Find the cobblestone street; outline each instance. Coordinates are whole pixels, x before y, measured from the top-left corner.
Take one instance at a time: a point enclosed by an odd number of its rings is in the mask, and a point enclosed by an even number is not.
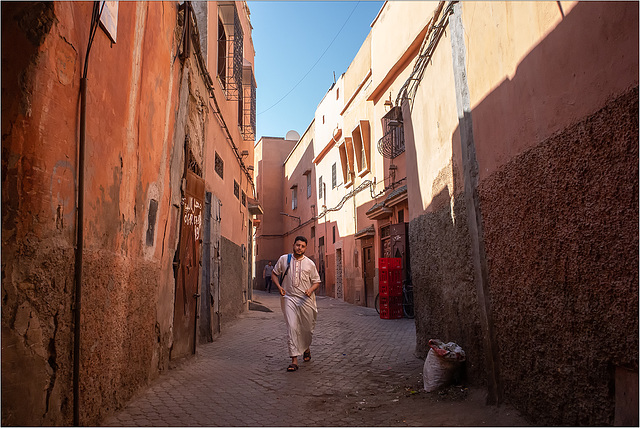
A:
[[[414,356],[415,328],[413,319],[381,320],[374,309],[355,306],[327,297],[318,297],[318,319],[311,351],[313,359],[305,364],[300,358],[300,370],[292,373],[285,372],[290,360],[287,355],[284,324],[277,294],[254,291],[254,300],[272,311],[251,310],[224,326],[222,335],[212,343],[200,345],[196,356],[181,363],[158,378],[146,389],[133,398],[127,406],[104,421],[104,426],[453,426],[504,426],[527,425],[514,410],[505,405],[498,407],[484,405],[484,392],[479,389],[449,388],[440,393],[427,393],[422,390],[422,369],[424,361]]]

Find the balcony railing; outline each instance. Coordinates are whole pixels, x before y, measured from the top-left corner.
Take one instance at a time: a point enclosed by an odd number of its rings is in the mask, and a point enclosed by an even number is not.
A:
[[[397,106],[391,109],[382,119],[382,123],[384,134],[382,138],[378,142],[377,148],[381,155],[387,158],[393,159],[401,154],[405,151],[404,133],[402,119],[401,107]]]

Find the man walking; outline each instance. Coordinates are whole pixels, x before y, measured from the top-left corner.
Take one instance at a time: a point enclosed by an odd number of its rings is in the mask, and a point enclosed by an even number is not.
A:
[[[305,362],[311,360],[310,346],[317,316],[317,311],[315,291],[320,285],[320,277],[314,262],[304,255],[308,240],[303,236],[297,236],[294,241],[293,254],[286,254],[280,257],[275,266],[272,273],[272,280],[279,289],[281,296],[281,305],[287,329],[289,354],[292,360],[286,371],[292,372],[298,370],[298,356],[302,355]]]
[[[265,281],[265,288],[268,292],[269,293],[271,292],[272,280],[271,276],[273,269],[272,263],[270,260],[267,265],[265,267],[263,271],[263,277]]]

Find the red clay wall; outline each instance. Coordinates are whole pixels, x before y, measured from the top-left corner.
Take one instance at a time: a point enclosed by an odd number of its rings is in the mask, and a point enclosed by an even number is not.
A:
[[[177,12],[177,3],[124,3],[119,4],[117,44],[111,44],[102,30],[98,29],[89,60],[87,122],[85,202],[85,240],[81,337],[80,423],[91,425],[126,400],[158,370],[161,353],[156,313],[163,249],[163,232],[168,234],[172,226],[169,216],[169,152],[175,108],[171,108],[179,62],[169,66],[174,49]],[[72,421],[72,358],[73,316],[76,171],[79,113],[79,84],[88,37],[92,3],[63,2],[42,4],[2,3],[2,93],[2,195],[2,297],[2,423],[10,425],[70,425]],[[159,202],[155,225],[148,224],[150,200]],[[151,243],[146,238],[149,227],[160,232],[151,232]]]

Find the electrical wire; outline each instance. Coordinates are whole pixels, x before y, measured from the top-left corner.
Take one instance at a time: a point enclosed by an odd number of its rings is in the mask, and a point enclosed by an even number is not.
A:
[[[398,93],[395,104],[397,107],[403,99],[409,99],[412,103],[418,86],[423,78],[425,70],[430,61],[437,46],[447,26],[449,17],[453,12],[453,7],[459,1],[449,1],[437,24],[435,22],[438,18],[444,1],[441,1],[434,14],[433,21],[423,41],[418,58],[410,75],[402,86]]]
[[[100,18],[106,3],[104,1],[100,7],[100,1],[94,1],[91,23],[90,28],[90,33],[86,52],[84,64],[83,74],[82,78],[86,79],[88,72],[88,61],[89,55],[97,29],[99,25]]]
[[[358,6],[361,1],[358,1],[345,21],[340,29],[336,34],[330,43],[324,51],[316,61],[301,79],[283,96],[275,103],[269,107],[258,114],[259,115],[263,114],[270,110],[276,106],[281,102],[297,88],[302,82],[311,72],[324,56],[335,41],[344,28]]]

